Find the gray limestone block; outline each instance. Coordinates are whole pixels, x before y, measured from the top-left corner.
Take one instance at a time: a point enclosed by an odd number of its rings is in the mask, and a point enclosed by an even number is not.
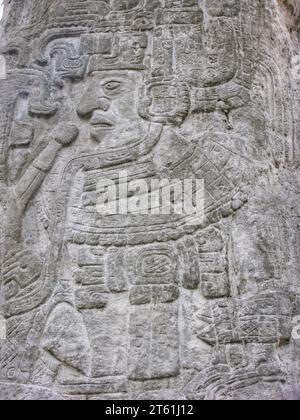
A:
[[[105,399],[244,400],[299,400],[300,386],[300,242],[300,172],[300,0],[23,0],[5,0],[0,31],[0,400],[101,400]]]

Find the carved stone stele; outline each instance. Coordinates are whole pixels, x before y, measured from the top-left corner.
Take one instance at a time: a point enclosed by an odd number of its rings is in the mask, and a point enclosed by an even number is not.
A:
[[[4,0],[4,15],[1,21],[0,82],[0,400],[97,400],[101,399],[276,400],[300,399],[300,224],[300,116],[300,9],[299,0]],[[154,181],[180,183],[190,180],[204,182],[204,216],[199,223],[191,223],[191,216],[175,213],[176,187],[167,211],[149,212],[150,189],[144,194],[139,185],[151,186]],[[125,186],[124,175],[132,187],[125,196],[135,208],[146,202],[143,211],[100,213],[98,201],[106,195],[102,180],[108,180],[119,190]],[[200,191],[191,191],[193,205]],[[124,204],[119,196],[116,209]]]

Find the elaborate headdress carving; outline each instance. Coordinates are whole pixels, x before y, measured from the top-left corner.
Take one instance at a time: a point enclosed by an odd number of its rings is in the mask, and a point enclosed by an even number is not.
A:
[[[88,57],[88,73],[95,71],[119,69],[124,69],[145,70],[146,68],[145,62],[146,50],[148,46],[148,38],[146,34],[136,33],[127,34],[121,33],[113,33],[103,33],[84,35],[81,36],[80,52]]]
[[[182,120],[182,114],[187,115],[190,102],[193,112],[211,112],[220,108],[226,110],[243,106],[250,100],[249,90],[251,86],[253,69],[255,64],[255,46],[249,47],[248,38],[257,39],[258,22],[257,15],[259,8],[253,0],[253,7],[243,0],[224,0],[220,9],[218,0],[170,0],[127,0],[123,1],[113,0],[91,1],[70,0],[53,2],[47,21],[30,27],[30,21],[23,31],[33,43],[33,33],[37,36],[33,55],[29,57],[25,47],[17,51],[19,58],[14,65],[18,67],[30,62],[35,67],[46,73],[55,68],[55,75],[50,81],[56,83],[66,78],[79,79],[94,71],[113,70],[132,70],[143,71],[147,86],[141,91],[149,97],[141,104],[141,113],[146,117],[169,124]],[[175,108],[180,109],[180,118],[169,117],[174,114],[168,109],[164,117],[152,109],[146,109],[147,100],[153,103],[154,96],[150,93],[158,90],[158,82],[164,90],[169,83],[168,92],[173,91],[175,85],[184,87],[183,92],[190,90],[191,100],[184,99],[181,105],[177,104]],[[256,23],[250,27],[245,20],[239,18],[242,7],[253,17]],[[247,55],[247,66],[243,61]]]

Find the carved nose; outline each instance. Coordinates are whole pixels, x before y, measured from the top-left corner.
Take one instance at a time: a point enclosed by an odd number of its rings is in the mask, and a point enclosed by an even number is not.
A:
[[[102,110],[103,111],[108,111],[108,110],[110,107],[110,100],[106,98],[100,98],[99,100],[99,104],[97,108],[98,109]]]
[[[109,110],[111,104],[109,99],[104,97],[94,98],[92,96],[86,95],[82,100],[79,105],[77,109],[77,114],[78,112],[79,117],[86,118],[91,118],[92,115],[94,111],[98,110],[105,111],[105,112]]]

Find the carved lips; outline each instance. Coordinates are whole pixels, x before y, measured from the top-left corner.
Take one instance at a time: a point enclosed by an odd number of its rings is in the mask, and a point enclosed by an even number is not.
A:
[[[107,117],[101,116],[98,115],[98,116],[93,117],[92,121],[91,119],[91,125],[96,128],[98,129],[105,130],[114,130],[115,126],[113,122],[109,119]]]

